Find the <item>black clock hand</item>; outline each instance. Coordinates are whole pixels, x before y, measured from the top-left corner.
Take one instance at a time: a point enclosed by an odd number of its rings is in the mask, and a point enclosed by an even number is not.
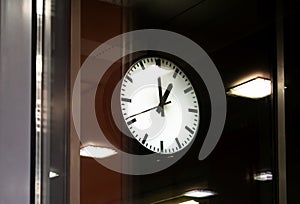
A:
[[[162,90],[161,81],[161,77],[158,78],[158,83],[159,97],[159,103],[161,103],[162,99]],[[164,109],[163,108],[159,108],[161,112],[161,116],[164,116]]]
[[[158,80],[158,85],[159,95],[159,99],[161,103],[162,97],[162,90],[161,81],[161,77],[159,77]]]
[[[155,107],[150,108],[141,112],[134,114],[124,119],[126,120],[133,117],[144,113],[157,108],[159,106],[155,106]],[[171,102],[172,101],[167,101],[169,102],[164,103],[164,105],[170,104]]]
[[[163,108],[166,100],[167,100],[168,97],[172,88],[173,88],[173,84],[171,83],[170,83],[167,88],[167,89],[164,94],[158,106],[157,107],[156,111],[159,113],[161,113],[162,116],[164,116]]]

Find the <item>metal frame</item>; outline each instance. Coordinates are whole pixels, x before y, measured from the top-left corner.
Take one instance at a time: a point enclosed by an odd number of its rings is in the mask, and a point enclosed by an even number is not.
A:
[[[277,186],[278,204],[287,204],[287,197],[286,174],[286,145],[285,122],[285,95],[284,91],[285,89],[284,66],[284,38],[283,34],[284,30],[283,21],[283,4],[282,0],[277,0],[276,3],[276,48],[277,64],[275,85],[274,89],[275,93],[276,115],[276,120],[275,125],[277,136],[277,144],[276,148],[277,152],[277,172],[278,170]]]
[[[31,144],[32,118],[32,53],[32,0],[0,0],[0,80],[0,173],[0,178],[1,182],[0,187],[0,203],[12,204],[19,203],[28,204],[32,201],[30,197],[31,193]]]
[[[52,203],[59,204],[69,204],[69,155],[70,115],[69,111],[70,103],[70,87],[69,83],[70,79],[70,0],[33,0],[33,32],[33,59],[35,62],[34,79],[35,88],[33,93],[35,97],[35,128],[34,136],[35,156],[34,160],[35,164],[35,184],[33,202],[37,204],[41,203],[46,204]],[[51,170],[58,174],[58,177],[52,179],[48,177]]]

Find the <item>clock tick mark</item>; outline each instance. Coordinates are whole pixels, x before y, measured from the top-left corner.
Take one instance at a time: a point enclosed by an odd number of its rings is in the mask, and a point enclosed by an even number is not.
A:
[[[185,129],[191,133],[192,134],[194,134],[194,131],[187,126],[185,126]]]
[[[133,83],[133,82],[132,78],[127,75],[126,78],[126,79],[132,83]]]
[[[121,98],[121,101],[127,102],[131,103],[131,99],[125,98]]]
[[[191,91],[192,91],[192,87],[191,86],[189,87],[188,88],[184,90],[185,95],[186,94]]]
[[[181,145],[177,137],[176,136],[175,140],[179,148],[181,148]]]
[[[143,62],[141,62],[139,63],[142,69],[144,70],[145,68]]]
[[[148,134],[146,133],[142,141],[142,143],[143,145],[146,141],[148,137]]]
[[[189,107],[188,112],[194,113],[198,113],[198,110],[196,109],[190,108]]]
[[[160,141],[160,149],[162,153],[163,151],[163,141]]]
[[[134,117],[133,119],[127,122],[127,125],[131,125],[132,124],[137,121],[136,120]]]
[[[155,61],[156,65],[160,67],[161,65],[161,59],[155,59]]]
[[[176,68],[174,73],[173,76],[174,80],[176,78],[179,71],[179,70],[180,69]]]

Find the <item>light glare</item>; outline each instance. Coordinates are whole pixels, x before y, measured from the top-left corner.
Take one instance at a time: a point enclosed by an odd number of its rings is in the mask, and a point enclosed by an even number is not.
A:
[[[37,0],[36,3],[36,11],[37,15],[42,15],[43,13],[43,0]]]
[[[216,193],[212,191],[208,190],[192,190],[187,192],[183,195],[185,196],[198,198],[202,198],[211,196],[216,195]]]
[[[262,172],[254,175],[254,180],[261,181],[267,181],[272,180],[272,173],[270,172]]]
[[[237,86],[231,89],[227,92],[230,95],[239,96],[249,98],[257,99],[265,97],[271,94],[272,89],[271,86],[271,81],[268,79],[261,78],[257,77],[257,78],[251,80],[247,82]]]
[[[89,145],[89,146],[82,147],[80,150],[80,155],[85,157],[100,158],[104,158],[112,156],[118,153],[114,150],[109,148],[104,147],[92,146]]]
[[[59,176],[59,174],[55,172],[50,171],[49,174],[49,178],[54,178]]]
[[[198,204],[200,203],[193,200],[188,200],[190,201],[187,201],[179,203],[180,204]]]

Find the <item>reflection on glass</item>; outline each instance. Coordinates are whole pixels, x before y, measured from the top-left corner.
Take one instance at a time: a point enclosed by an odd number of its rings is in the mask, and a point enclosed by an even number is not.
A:
[[[51,171],[49,173],[49,178],[54,178],[59,176],[59,174],[55,172]]]
[[[191,201],[187,201],[179,203],[180,204],[198,204],[200,203],[193,200],[189,200]]]
[[[80,155],[82,156],[96,158],[104,158],[112,156],[118,153],[114,150],[109,148],[96,146],[87,145],[89,146],[82,147],[80,150]]]
[[[272,180],[273,176],[271,172],[260,172],[262,173],[258,173],[254,175],[254,180],[261,181],[268,181]]]
[[[212,191],[208,190],[192,190],[187,192],[183,195],[185,196],[198,198],[202,198],[211,196],[216,195],[216,193]]]
[[[271,86],[271,80],[258,77],[257,77],[241,84],[235,87],[230,89],[227,93],[230,95],[239,96],[248,98],[257,99],[265,97],[271,94],[272,87]]]

